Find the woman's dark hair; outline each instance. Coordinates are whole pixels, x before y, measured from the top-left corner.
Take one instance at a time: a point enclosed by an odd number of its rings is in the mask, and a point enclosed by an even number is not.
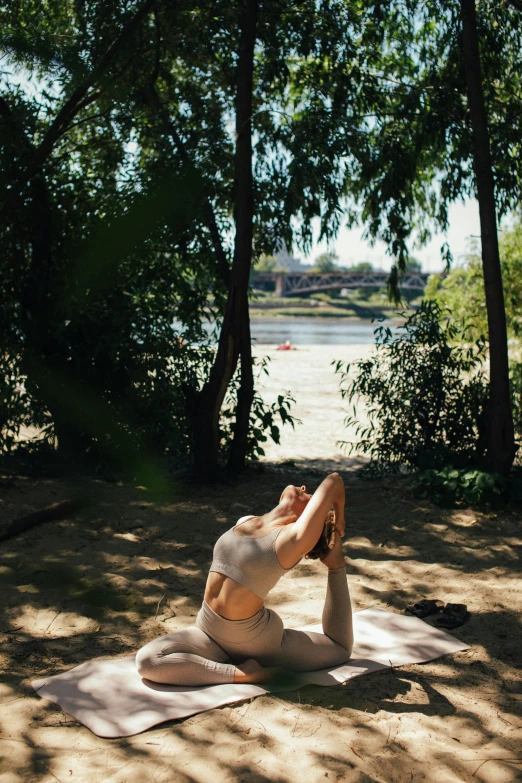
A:
[[[322,533],[316,544],[305,556],[308,559],[318,559],[326,556],[329,550],[333,548],[335,542],[335,538],[338,533],[335,523],[335,519],[333,510],[330,510],[325,520]]]

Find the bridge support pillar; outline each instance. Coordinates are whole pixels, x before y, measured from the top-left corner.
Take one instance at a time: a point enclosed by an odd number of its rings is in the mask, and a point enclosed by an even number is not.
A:
[[[281,273],[276,273],[275,278],[275,292],[277,296],[284,296],[285,281],[286,273],[280,272]]]

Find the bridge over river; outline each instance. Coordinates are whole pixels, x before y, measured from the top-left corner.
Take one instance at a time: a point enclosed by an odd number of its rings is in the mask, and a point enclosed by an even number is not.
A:
[[[390,274],[386,272],[379,272],[327,273],[323,274],[268,272],[256,273],[254,280],[254,287],[272,291],[272,285],[275,285],[275,291],[278,296],[294,296],[331,290],[346,289],[355,289],[363,287],[371,287],[380,288],[386,285]],[[429,274],[418,272],[406,272],[401,282],[401,289],[409,289],[423,291],[426,286]]]

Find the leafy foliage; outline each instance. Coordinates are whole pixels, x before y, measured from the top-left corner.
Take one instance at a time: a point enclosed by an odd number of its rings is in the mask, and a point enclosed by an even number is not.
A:
[[[317,258],[315,258],[312,266],[309,271],[311,273],[321,273],[319,274],[334,273],[340,271],[340,268],[336,262],[339,260],[337,253],[332,251],[321,253]]]
[[[520,460],[520,448],[522,445],[522,362],[518,361],[513,361],[510,366],[510,376],[511,394],[514,426],[516,435],[519,445],[519,462]]]
[[[260,272],[282,272],[286,271],[279,265],[279,260],[274,256],[270,255],[262,254],[259,258],[256,263],[255,268],[252,273],[255,277],[255,273]]]
[[[296,424],[303,423],[290,413],[295,400],[288,391],[278,395],[277,401],[270,403],[265,402],[258,391],[261,375],[268,375],[269,356],[254,361],[256,385],[256,390],[250,415],[249,433],[247,451],[247,457],[254,461],[265,454],[262,444],[266,443],[269,437],[275,444],[280,444],[280,426],[289,425],[294,429]],[[233,437],[233,425],[240,381],[240,367],[230,384],[220,422],[221,436],[221,447],[223,459],[225,459]]]
[[[408,317],[394,335],[389,328],[380,326],[375,329],[376,347],[373,355],[350,366],[337,361],[334,370],[340,375],[342,397],[352,404],[352,411],[345,420],[345,425],[355,427],[357,441],[342,443],[351,452],[360,452],[370,457],[370,469],[375,472],[394,472],[405,466],[418,469],[439,468],[447,464],[464,465],[480,460],[482,423],[487,394],[487,383],[483,368],[485,345],[482,340],[469,345],[455,344],[458,333],[457,327],[446,319],[436,302],[424,302],[418,310]],[[365,403],[366,422],[361,420],[361,401]]]
[[[442,309],[447,308],[457,322],[467,322],[470,333],[477,339],[481,336],[487,337],[488,331],[482,264],[476,245],[467,255],[464,265],[453,268],[444,278],[434,275],[430,277],[425,293],[426,298],[437,302]],[[516,217],[501,234],[499,244],[501,260],[508,334],[512,338],[522,338],[522,318],[520,306],[522,299],[522,220]]]
[[[454,506],[458,501],[467,504],[491,504],[499,501],[506,489],[506,480],[501,475],[484,472],[477,469],[456,469],[450,465],[438,470],[434,469],[418,472],[415,493],[420,497],[428,497],[436,503],[445,506]]]
[[[0,389],[0,425],[6,432],[3,449],[12,448],[21,425],[43,427],[50,441],[57,442],[61,450],[96,465],[108,461],[121,466],[138,447],[174,459],[187,459],[190,443],[184,389],[196,386],[209,356],[203,349],[189,353],[187,346],[204,337],[199,314],[206,303],[213,276],[206,266],[195,267],[181,252],[184,234],[191,226],[193,204],[188,180],[172,177],[168,184],[184,187],[184,206],[172,198],[165,200],[162,185],[143,182],[141,193],[122,193],[108,191],[106,199],[96,192],[82,202],[82,187],[77,187],[70,222],[51,238],[56,247],[52,265],[45,269],[45,276],[34,273],[34,251],[18,269],[5,265],[4,288],[18,286],[17,299],[6,297],[0,315],[5,326],[0,361],[3,377],[8,380]],[[90,237],[79,245],[74,234],[90,229]],[[168,215],[158,202],[170,205]],[[172,326],[175,313],[179,320],[177,329]]]
[[[226,293],[223,271],[231,257],[234,197],[234,139],[230,122],[234,105],[240,7],[216,1],[170,3],[157,0],[62,124],[46,156],[3,227],[0,239],[0,427],[6,431],[5,448],[11,448],[20,426],[46,427],[51,440],[76,442],[76,451],[117,448],[118,453],[131,453],[127,436],[171,453],[185,454],[192,393],[208,369],[205,351],[194,351],[186,362],[177,337],[197,345],[212,292],[213,318],[221,316]],[[260,5],[256,50],[253,123],[254,147],[255,255],[274,253],[281,240],[310,249],[314,219],[320,218],[320,239],[333,239],[342,222],[363,223],[369,236],[382,238],[402,270],[407,262],[409,238],[416,227],[426,239],[432,222],[445,229],[448,203],[473,192],[472,151],[463,80],[458,13],[452,3],[305,1],[295,5],[269,0]],[[0,192],[10,194],[62,110],[101,62],[140,4],[106,0],[36,5],[34,0],[18,0],[3,6],[0,39],[4,53],[0,107]],[[521,119],[519,104],[522,23],[515,10],[491,0],[478,4],[499,211],[511,209],[519,199]],[[168,172],[171,185],[165,188],[162,172]],[[118,432],[128,433],[120,446]]]
[[[356,191],[362,204],[369,231],[373,236],[379,235],[398,249],[395,254],[401,267],[408,261],[406,239],[415,227],[422,239],[428,236],[433,225],[447,230],[448,205],[457,199],[476,194],[473,160],[473,148],[464,72],[459,3],[411,0],[405,4],[399,1],[388,4],[386,21],[389,45],[386,58],[364,78],[373,81],[376,121],[371,128],[367,156],[361,158],[361,175],[356,184]],[[508,4],[487,0],[476,5],[481,60],[498,210],[500,216],[506,215],[519,204],[521,115],[520,109],[522,14]],[[441,248],[444,253],[448,259],[448,248]]]
[[[230,260],[234,197],[234,138],[229,126],[234,104],[240,9],[219,2],[122,4],[117,0],[47,5],[34,14],[34,0],[19,0],[2,9],[2,42],[7,66],[2,75],[0,147],[0,191],[9,195],[68,106],[32,180],[30,176],[0,238],[0,294],[1,428],[7,432],[3,447],[11,449],[21,426],[45,427],[50,441],[71,455],[123,456],[150,447],[172,457],[186,454],[195,393],[209,367],[205,351],[180,351],[180,337],[187,346],[201,342],[201,316],[220,317],[226,296],[223,269]],[[292,216],[300,218],[302,242],[310,241],[312,218],[322,215],[321,234],[331,236],[339,224],[339,200],[342,190],[339,162],[348,145],[325,142],[324,123],[333,130],[352,99],[352,81],[341,83],[344,66],[355,54],[347,29],[364,33],[365,5],[336,2],[332,8],[311,2],[290,7],[274,0],[262,6],[259,21],[253,120],[255,137],[256,254],[273,252],[283,238],[292,241]],[[109,61],[105,57],[139,7],[148,9]],[[256,431],[272,425],[257,401],[254,406]],[[316,84],[315,73],[327,56],[336,70]],[[287,406],[280,402],[271,413],[282,418]],[[330,115],[331,91],[337,92],[335,116]],[[304,81],[295,90],[292,72]],[[370,37],[372,45],[380,34],[373,26]],[[210,290],[214,309],[208,314]]]
[[[446,309],[456,323],[467,323],[469,335],[476,339],[487,336],[488,330],[482,266],[480,259],[475,256],[468,256],[466,263],[462,266],[454,267],[444,279],[439,275],[430,275],[424,294],[427,300],[436,302],[442,309]]]

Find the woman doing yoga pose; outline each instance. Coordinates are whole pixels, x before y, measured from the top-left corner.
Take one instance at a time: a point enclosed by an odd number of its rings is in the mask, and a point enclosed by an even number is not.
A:
[[[262,516],[244,517],[217,540],[202,605],[194,626],[157,638],[140,649],[136,657],[137,668],[141,676],[155,682],[189,686],[223,683],[267,683],[284,669],[296,672],[311,671],[343,664],[350,658],[353,642],[352,617],[341,538],[344,534],[345,493],[342,478],[333,472],[320,485],[313,495],[308,494],[305,487],[288,486],[283,490],[277,507]],[[325,528],[325,521],[332,506],[337,535],[333,534],[333,544],[320,558],[328,569],[327,590],[322,616],[323,633],[285,629],[279,615],[264,606],[264,599],[280,578],[316,546]]]

